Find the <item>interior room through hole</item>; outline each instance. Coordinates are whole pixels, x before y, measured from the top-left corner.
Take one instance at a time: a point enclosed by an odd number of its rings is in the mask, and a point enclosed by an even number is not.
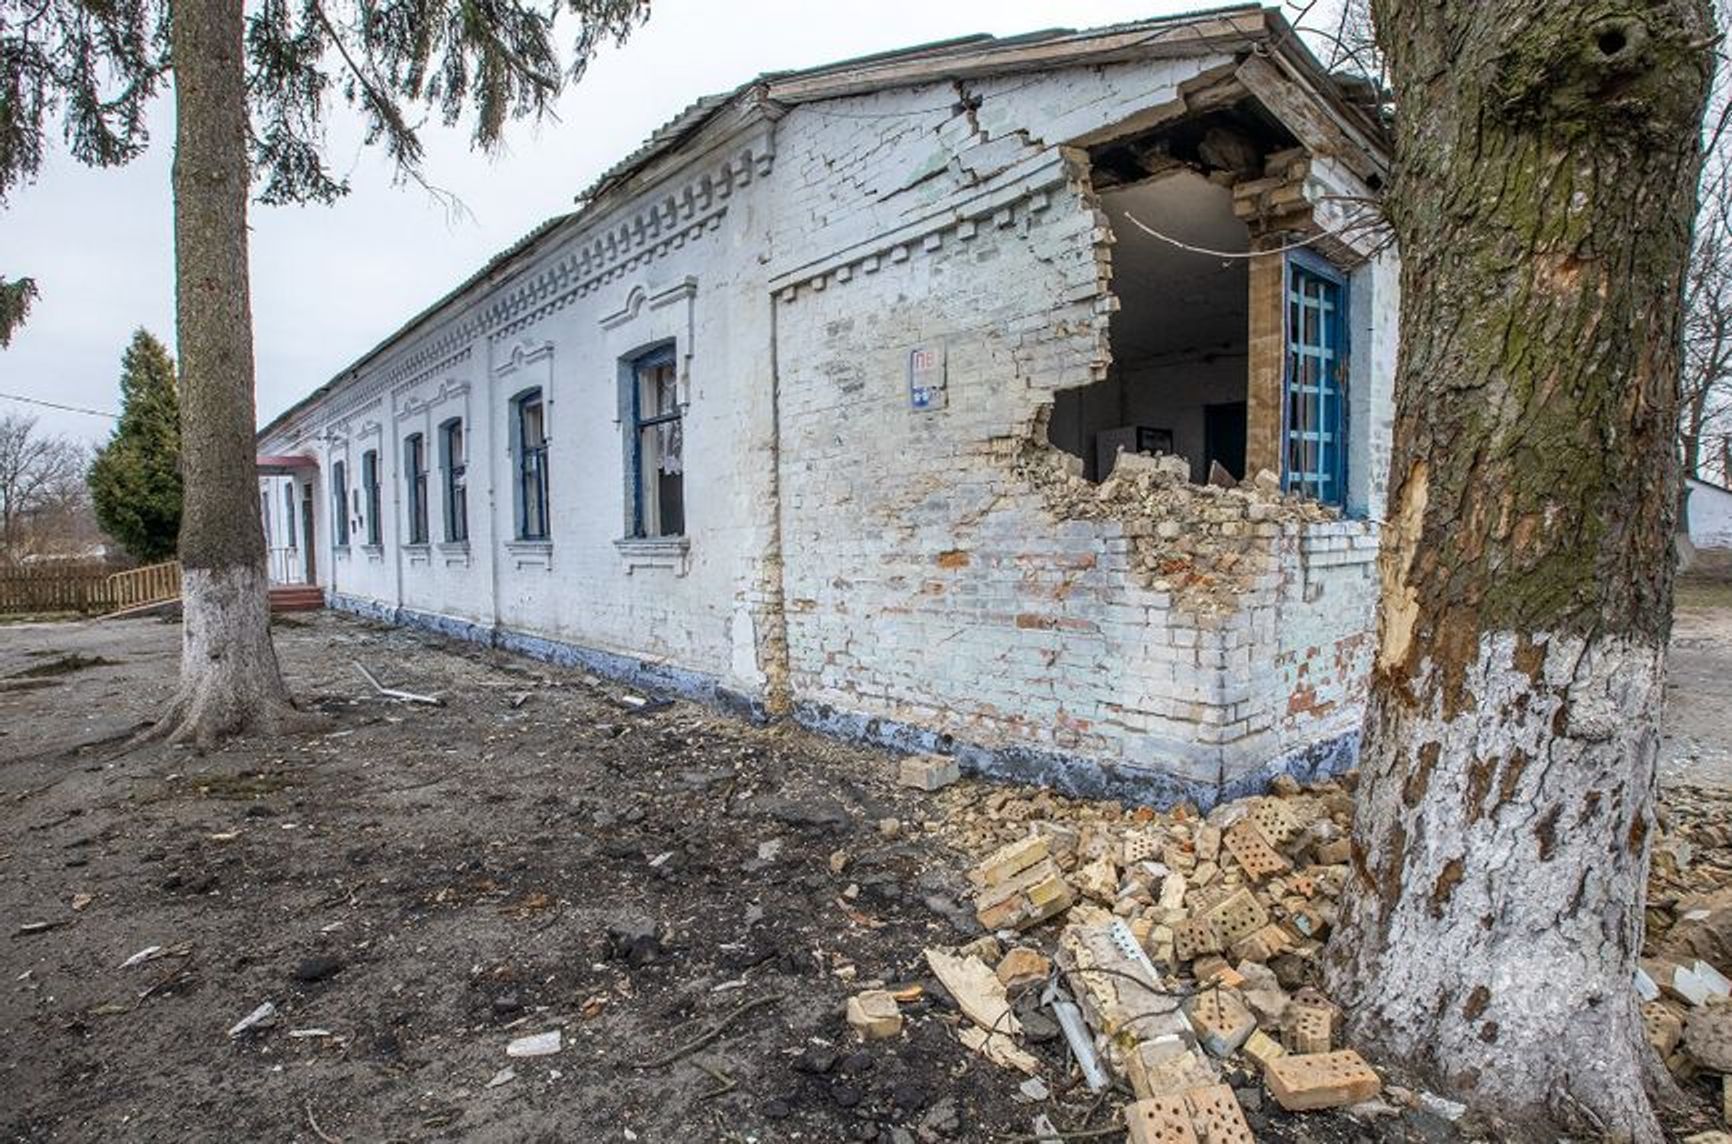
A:
[[[1250,253],[1252,234],[1235,209],[1234,185],[1262,177],[1266,158],[1294,146],[1294,140],[1249,100],[1145,135],[1100,146],[1091,151],[1091,179],[1116,241],[1112,249],[1112,290],[1120,305],[1110,321],[1111,366],[1104,381],[1058,393],[1047,428],[1051,444],[1082,459],[1084,476],[1097,482],[1109,476],[1117,451],[1173,453],[1188,460],[1193,481],[1204,482],[1217,462],[1235,479],[1245,479],[1251,288],[1249,260],[1191,251],[1178,244],[1231,255]],[[1128,215],[1177,243],[1150,234],[1127,219]]]
[[[1100,196],[1117,241],[1113,249],[1113,289],[1121,304],[1110,325],[1111,368],[1105,381],[1058,394],[1049,430],[1051,442],[1083,459],[1085,476],[1097,482],[1109,475],[1117,451],[1174,453],[1190,460],[1193,480],[1206,481],[1212,461],[1218,461],[1237,479],[1245,474],[1249,278],[1247,262],[1195,254],[1158,239],[1125,220],[1127,213],[1181,242],[1213,250],[1243,252],[1250,248],[1246,226],[1234,216],[1230,191],[1193,172],[1180,169],[1153,180],[1107,191]]]

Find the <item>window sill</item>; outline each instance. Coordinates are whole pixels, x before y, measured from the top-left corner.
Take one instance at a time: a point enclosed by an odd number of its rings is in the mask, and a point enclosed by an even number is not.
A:
[[[370,563],[382,563],[384,558],[384,549],[382,545],[376,545],[368,544],[362,546],[362,551]]]
[[[521,569],[538,567],[551,571],[553,564],[553,546],[550,540],[516,540],[506,542],[505,548],[512,558],[516,569]]]
[[[427,565],[430,561],[430,547],[424,543],[409,543],[401,546],[402,551],[409,564],[413,566]]]
[[[439,544],[438,549],[446,567],[468,567],[471,562],[470,548],[467,541],[447,541]]]
[[[671,570],[682,576],[688,572],[690,541],[688,536],[671,537],[625,537],[614,541],[615,548],[626,561],[628,575],[640,569],[662,568]]]

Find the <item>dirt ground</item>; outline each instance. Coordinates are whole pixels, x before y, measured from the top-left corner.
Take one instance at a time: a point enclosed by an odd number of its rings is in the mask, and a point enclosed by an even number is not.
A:
[[[1732,680],[1732,579],[1688,580],[1679,584],[1668,667],[1667,708],[1663,729],[1665,740],[1661,758],[1662,781],[1732,790]]]
[[[939,839],[932,798],[892,786],[890,759],[783,727],[756,728],[684,703],[627,708],[621,687],[572,672],[326,614],[281,623],[276,644],[295,692],[330,718],[328,731],[295,739],[237,741],[213,753],[122,744],[172,693],[179,628],[159,621],[9,625],[0,628],[0,1130],[6,1140],[920,1141],[1018,1139],[1041,1111],[1066,1131],[1107,1126],[1112,1104],[1062,1086],[1062,1040],[1033,1044],[1054,1094],[1032,1104],[1017,1090],[1021,1077],[985,1062],[956,1043],[954,1009],[925,969],[921,950],[978,933],[964,895],[965,858]],[[1680,623],[1682,657],[1667,768],[1703,785],[1732,780],[1724,715],[1732,656],[1716,601],[1707,602],[1700,635]],[[1241,1097],[1261,1141],[1455,1140],[1455,1129],[1432,1116],[1362,1121],[1331,1113],[1299,1121],[1260,1101],[1248,1077]],[[873,982],[926,984],[902,1037],[861,1046],[841,1019],[845,997]],[[355,660],[393,686],[445,697],[439,708],[370,699]],[[552,1056],[508,1057],[511,1040],[558,1030],[562,1049]],[[228,1030],[268,1001],[275,1019],[235,1036]]]

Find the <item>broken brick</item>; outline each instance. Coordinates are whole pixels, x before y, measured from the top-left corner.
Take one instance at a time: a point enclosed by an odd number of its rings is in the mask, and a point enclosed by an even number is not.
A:
[[[1298,1054],[1323,1054],[1332,1051],[1335,1019],[1334,1013],[1328,1008],[1296,1000],[1289,1004],[1286,1015],[1286,1047],[1292,1052]]]
[[[952,757],[931,755],[906,757],[900,762],[897,784],[929,792],[934,791],[955,783],[960,780],[960,770],[956,759]]]
[[[1233,825],[1224,835],[1223,844],[1251,880],[1256,881],[1291,870],[1290,863],[1274,849],[1252,821],[1246,818]]]
[[[1072,907],[1074,897],[1069,884],[1050,859],[1043,859],[1004,884],[983,891],[977,900],[976,920],[987,930],[1027,929]]]
[[[1163,1096],[1141,1100],[1124,1107],[1128,1144],[1198,1144],[1198,1138],[1192,1127],[1190,1110],[1182,1096]]]
[[[1199,992],[1186,1001],[1185,1010],[1200,1043],[1213,1055],[1224,1058],[1236,1051],[1256,1030],[1256,1021],[1234,990],[1216,987]]]
[[[1207,917],[1223,942],[1230,945],[1269,925],[1269,916],[1263,906],[1249,890],[1241,889],[1209,911]]]
[[[1175,955],[1182,961],[1190,961],[1207,954],[1218,953],[1222,948],[1221,937],[1207,917],[1192,917],[1181,920],[1173,926]]]
[[[1231,1087],[1225,1084],[1214,1084],[1191,1089],[1183,1095],[1192,1112],[1193,1125],[1201,1129],[1202,1139],[1208,1144],[1255,1144],[1255,1137],[1245,1118],[1238,1099]]]
[[[1668,1005],[1660,1001],[1651,1001],[1641,1005],[1641,1015],[1647,1039],[1662,1059],[1670,1056],[1676,1049],[1683,1035],[1684,1022]]]
[[[1177,1036],[1166,1036],[1138,1042],[1125,1057],[1125,1071],[1134,1093],[1142,1100],[1219,1082],[1211,1066]]]
[[[870,990],[848,998],[846,1009],[846,1020],[864,1040],[875,1040],[893,1037],[901,1032],[903,1020],[896,998],[885,990]]]
[[[1021,947],[1010,950],[996,966],[995,974],[1008,991],[1014,992],[1045,981],[1050,974],[1052,967],[1050,959],[1033,949]]]
[[[1321,1054],[1288,1054],[1269,1061],[1265,1068],[1265,1080],[1270,1093],[1283,1108],[1289,1111],[1304,1111],[1345,1106],[1369,1100],[1381,1092],[1381,1081],[1359,1055],[1350,1049]]]
[[[1031,835],[1010,843],[996,851],[972,868],[967,875],[970,882],[977,890],[1001,884],[1049,855],[1050,838],[1045,835]]]

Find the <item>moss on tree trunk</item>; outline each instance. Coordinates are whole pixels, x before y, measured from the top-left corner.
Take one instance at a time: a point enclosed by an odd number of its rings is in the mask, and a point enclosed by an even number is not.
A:
[[[1331,983],[1352,1010],[1356,1037],[1496,1116],[1660,1138],[1643,1085],[1654,1073],[1631,991],[1653,814],[1657,720],[1671,600],[1681,302],[1700,162],[1698,129],[1710,77],[1708,0],[1375,0],[1374,9],[1401,111],[1390,213],[1402,247],[1403,304],[1390,519],[1385,538],[1379,651],[1366,730],[1353,881],[1330,957]]]

